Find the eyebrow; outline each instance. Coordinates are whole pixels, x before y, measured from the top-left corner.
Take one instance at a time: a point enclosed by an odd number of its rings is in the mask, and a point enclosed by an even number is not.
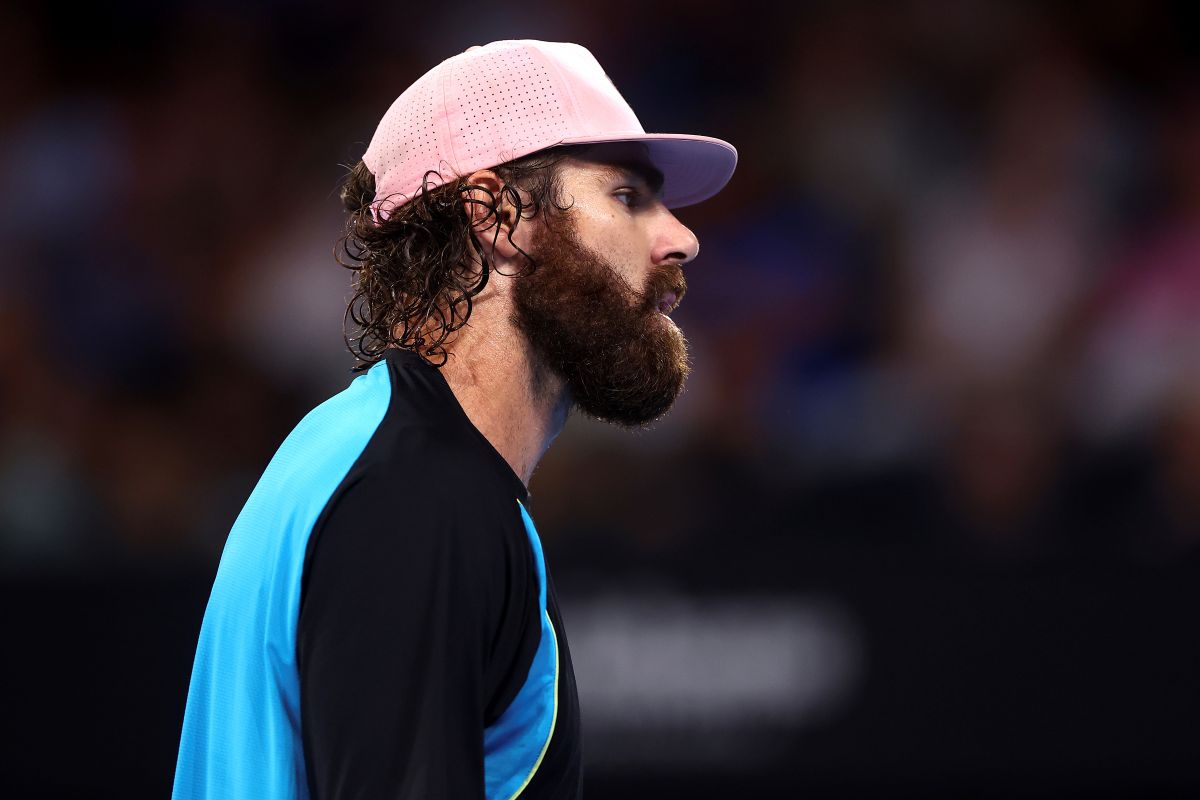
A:
[[[600,165],[603,174],[606,179],[621,179],[631,175],[639,179],[646,184],[655,195],[660,195],[664,182],[664,176],[662,172],[651,164],[638,161],[615,161],[606,163]]]

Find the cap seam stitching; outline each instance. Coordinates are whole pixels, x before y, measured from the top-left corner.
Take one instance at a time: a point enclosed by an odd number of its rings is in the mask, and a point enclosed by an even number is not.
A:
[[[560,86],[565,87],[566,94],[570,102],[572,115],[576,124],[581,128],[583,122],[579,107],[579,103],[570,81],[566,80],[558,63],[549,57],[539,48],[534,48],[538,55],[543,61],[553,72],[559,82]],[[559,137],[560,143],[563,139],[569,137]]]
[[[442,95],[442,107],[444,119],[444,132],[453,162],[450,166],[456,177],[458,172],[460,161],[455,144],[453,132],[448,112],[447,87],[453,73],[454,67],[450,67],[443,74],[440,87]]]

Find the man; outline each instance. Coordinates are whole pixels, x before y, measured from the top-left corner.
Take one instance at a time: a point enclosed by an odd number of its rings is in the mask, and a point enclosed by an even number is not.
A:
[[[684,337],[668,316],[686,291],[681,267],[697,255],[698,241],[668,208],[707,199],[728,181],[737,157],[730,144],[702,137],[646,133],[593,56],[580,45],[507,40],[471,49],[436,66],[395,101],[342,191],[350,216],[343,263],[356,271],[356,295],[349,312],[361,329],[351,341],[366,373],[303,419],[277,452],[229,534],[204,620],[191,681],[174,786],[174,798],[577,798],[581,784],[579,710],[569,653],[553,585],[526,502],[530,476],[572,408],[624,426],[641,426],[666,413],[682,386],[688,366]]]

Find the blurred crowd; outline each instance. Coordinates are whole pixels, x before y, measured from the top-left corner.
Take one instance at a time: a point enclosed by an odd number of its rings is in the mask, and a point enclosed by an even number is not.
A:
[[[677,0],[650,5],[624,1],[420,10],[305,4],[127,4],[94,8],[5,5],[0,28],[0,561],[12,569],[160,558],[216,560],[233,518],[281,439],[310,407],[346,385],[354,362],[340,338],[350,276],[332,257],[343,219],[336,188],[394,97],[433,64],[470,45],[507,37],[580,41],[593,51],[649,129],[721,136],[740,148],[739,173],[714,201],[677,212],[702,242],[677,319],[694,347],[694,375],[675,412],[651,431],[629,434],[573,418],[532,481],[534,512],[556,551],[588,558],[721,554],[720,543],[790,538],[797,546],[919,547],[985,559],[1112,558],[1164,563],[1200,558],[1200,77],[1172,7],[1145,3],[1045,4],[973,1],[746,5],[739,14]]]

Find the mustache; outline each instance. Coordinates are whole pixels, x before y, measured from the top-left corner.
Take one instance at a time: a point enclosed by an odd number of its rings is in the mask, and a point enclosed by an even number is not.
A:
[[[682,268],[673,264],[656,267],[652,270],[648,279],[643,298],[643,306],[649,311],[657,309],[659,301],[666,292],[673,292],[676,296],[676,303],[682,302],[687,289],[687,284]]]

